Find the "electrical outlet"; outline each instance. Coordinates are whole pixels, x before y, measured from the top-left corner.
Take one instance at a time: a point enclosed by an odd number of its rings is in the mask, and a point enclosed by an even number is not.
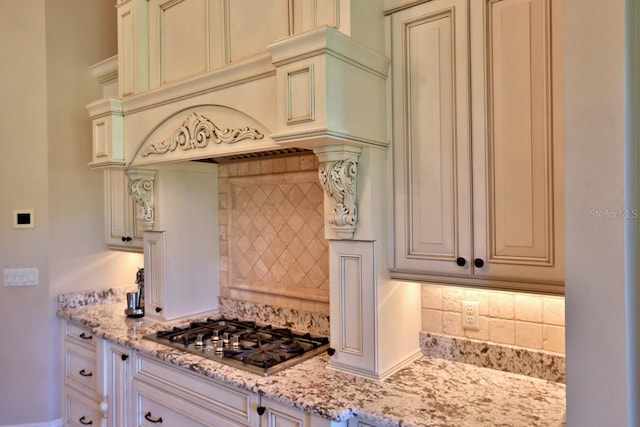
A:
[[[475,301],[462,301],[462,315],[463,329],[475,330],[479,330],[479,302]]]

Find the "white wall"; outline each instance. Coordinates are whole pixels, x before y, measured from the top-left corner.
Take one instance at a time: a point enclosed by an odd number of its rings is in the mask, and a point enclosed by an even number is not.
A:
[[[565,78],[566,252],[566,303],[567,413],[569,426],[627,426],[626,385],[624,219],[620,216],[597,219],[592,212],[616,211],[624,208],[624,87],[624,0],[565,0]]]
[[[103,241],[102,172],[89,170],[91,132],[85,105],[101,96],[101,88],[89,72],[88,66],[116,53],[115,0],[1,0],[0,5],[0,127],[2,134],[0,141],[0,269],[19,267],[38,267],[40,285],[27,288],[11,288],[0,285],[0,364],[2,371],[0,382],[0,425],[52,422],[61,416],[61,351],[60,322],[55,315],[57,294],[66,292],[132,285],[136,269],[142,261],[140,256],[107,251]],[[35,208],[36,228],[31,230],[13,230],[11,221],[13,208]]]

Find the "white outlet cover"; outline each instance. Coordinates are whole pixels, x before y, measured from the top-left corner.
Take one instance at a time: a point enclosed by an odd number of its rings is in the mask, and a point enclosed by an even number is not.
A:
[[[463,329],[470,330],[480,330],[479,319],[479,302],[475,301],[462,301],[462,323]]]

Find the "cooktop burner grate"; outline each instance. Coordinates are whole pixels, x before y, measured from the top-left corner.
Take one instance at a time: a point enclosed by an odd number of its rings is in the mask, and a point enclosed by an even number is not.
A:
[[[237,319],[227,319],[223,317],[199,322],[193,322],[184,327],[175,327],[145,336],[146,339],[248,371],[263,375],[270,375],[323,352],[329,348],[329,338],[322,336],[314,336],[308,333],[299,333],[287,328],[276,328],[269,325],[261,325],[251,321],[241,321]]]

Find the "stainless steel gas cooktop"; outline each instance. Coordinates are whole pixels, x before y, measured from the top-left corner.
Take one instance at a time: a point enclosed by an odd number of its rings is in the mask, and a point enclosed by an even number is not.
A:
[[[260,325],[250,321],[241,321],[234,319],[219,318],[198,322],[194,322],[184,327],[176,327],[145,336],[144,338],[183,351],[194,354],[251,372],[267,376],[328,350],[329,346],[328,337],[296,332],[286,328],[278,328],[267,325]]]

